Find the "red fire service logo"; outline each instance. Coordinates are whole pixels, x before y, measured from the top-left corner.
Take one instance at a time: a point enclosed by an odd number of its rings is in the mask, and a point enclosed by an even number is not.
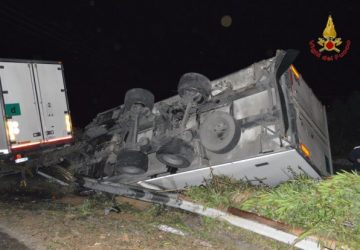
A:
[[[345,45],[339,36],[338,38],[333,21],[331,15],[329,15],[326,26],[323,32],[323,37],[318,38],[316,43],[314,39],[309,42],[310,52],[316,57],[324,61],[335,61],[340,59],[344,57],[348,52],[350,48],[351,40],[346,40]]]

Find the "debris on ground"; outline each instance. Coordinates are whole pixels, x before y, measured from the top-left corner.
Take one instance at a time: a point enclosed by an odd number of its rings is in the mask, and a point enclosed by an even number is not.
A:
[[[187,234],[180,230],[163,224],[159,225],[158,224],[158,229],[162,231],[167,232],[174,234],[183,236],[187,235]]]
[[[32,193],[32,185],[28,186],[27,193],[16,196],[12,192],[0,197],[0,226],[11,227],[15,235],[31,238],[45,246],[45,249],[87,249],[91,248],[100,249],[176,249],[180,247],[186,249],[288,249],[287,245],[266,238],[232,226],[228,224],[171,208],[121,197],[112,197],[98,192],[87,196],[77,196],[72,193],[68,193],[61,196],[56,192],[56,186],[59,190],[59,185],[52,183],[43,197],[38,191],[36,196],[26,197],[26,195]],[[111,211],[106,215],[104,214],[105,208],[119,208],[119,213]],[[48,186],[46,179],[42,179],[43,185]],[[40,186],[40,180],[36,181]],[[168,231],[162,231],[159,227]]]
[[[121,212],[121,209],[120,208],[116,206],[111,206],[113,207],[106,207],[104,210],[104,214],[107,215],[111,212],[113,212],[117,213]]]

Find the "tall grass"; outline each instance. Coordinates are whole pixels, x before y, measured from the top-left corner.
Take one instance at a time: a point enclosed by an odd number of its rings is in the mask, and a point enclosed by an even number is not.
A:
[[[193,200],[201,203],[206,206],[211,207],[221,208],[225,209],[236,204],[236,200],[234,198],[240,195],[246,196],[250,193],[256,192],[254,191],[258,189],[258,187],[250,185],[248,182],[235,180],[225,176],[213,176],[212,180],[207,180],[204,185],[191,187],[185,191],[185,195],[189,197]]]
[[[303,176],[299,176],[295,179],[282,184],[274,188],[262,187],[254,187],[245,182],[238,182],[225,177],[214,177],[213,181],[208,182],[206,186],[192,188],[185,193],[193,199],[200,202],[208,206],[215,207],[226,208],[232,206],[248,211],[297,227],[302,227],[305,231],[300,237],[301,238],[311,235],[315,235],[325,237],[337,241],[338,245],[344,245],[353,249],[360,249],[360,177],[357,173],[342,172],[322,181],[317,181]]]
[[[326,180],[318,182],[314,180],[303,177],[285,183],[273,189],[259,191],[242,204],[238,204],[238,207],[245,210],[255,212],[259,214],[297,227],[301,227],[306,230],[300,238],[310,235],[314,235],[323,236],[338,241],[338,245],[345,245],[354,249],[360,249],[360,176],[356,173],[342,172]]]

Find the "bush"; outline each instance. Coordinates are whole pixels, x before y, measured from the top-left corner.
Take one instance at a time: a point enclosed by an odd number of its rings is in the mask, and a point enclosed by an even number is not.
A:
[[[357,173],[342,172],[326,180],[318,182],[314,180],[304,177],[300,177],[296,180],[287,182],[273,189],[259,191],[252,197],[238,207],[288,224],[296,227],[300,227],[306,230],[300,238],[310,235],[316,235],[325,237],[336,240],[340,244],[346,245],[355,249],[360,249],[360,177]]]

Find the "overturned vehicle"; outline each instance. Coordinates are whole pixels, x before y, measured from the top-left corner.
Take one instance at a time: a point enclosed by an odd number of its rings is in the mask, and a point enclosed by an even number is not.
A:
[[[137,184],[149,188],[172,190],[200,184],[214,175],[226,175],[238,179],[244,179],[256,184],[276,185],[299,174],[306,174],[314,179],[333,174],[325,108],[318,100],[292,64],[297,54],[297,51],[278,51],[275,57],[255,63],[247,68],[213,81],[198,73],[187,73],[180,78],[177,96],[155,103],[153,94],[146,90],[137,88],[129,90],[125,95],[124,104],[99,114],[95,118],[85,129],[80,141],[64,156],[78,174],[126,184]]]

